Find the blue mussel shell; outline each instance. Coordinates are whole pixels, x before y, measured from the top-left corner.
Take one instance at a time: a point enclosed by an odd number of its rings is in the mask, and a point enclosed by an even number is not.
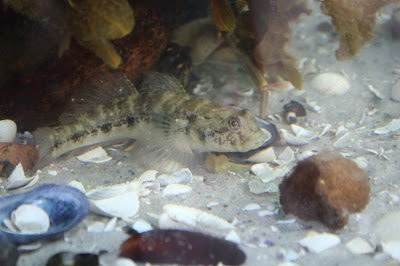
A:
[[[12,211],[16,209],[22,204],[33,204],[43,209],[48,214],[50,221],[50,226],[48,231],[44,233],[36,234],[16,233],[8,230],[4,224],[0,225],[0,241],[7,241],[16,244],[26,244],[45,239],[53,239],[58,237],[64,232],[72,228],[85,218],[89,210],[89,202],[85,195],[77,189],[67,186],[51,184],[45,184],[33,190],[23,193],[0,198],[0,224],[6,218],[10,218]]]

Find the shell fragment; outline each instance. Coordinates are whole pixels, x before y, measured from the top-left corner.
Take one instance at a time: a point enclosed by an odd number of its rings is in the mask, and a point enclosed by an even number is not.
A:
[[[47,232],[50,226],[50,220],[48,214],[41,208],[37,206],[30,204],[21,204],[17,209],[13,211],[11,215],[11,219],[14,225],[18,228],[20,232],[28,234],[38,234],[42,233]]]
[[[83,162],[98,163],[103,163],[112,160],[112,158],[108,156],[106,151],[101,147],[98,147],[81,155],[77,157],[78,160]]]
[[[299,241],[300,245],[304,246],[305,247],[309,250],[314,253],[319,253],[330,248],[337,246],[341,242],[339,237],[336,235],[328,233],[318,233],[314,231],[309,231],[306,237]]]
[[[380,134],[378,135],[385,134],[386,134],[394,132],[400,129],[400,119],[393,119],[392,121],[385,126],[377,128],[373,131],[376,134]]]

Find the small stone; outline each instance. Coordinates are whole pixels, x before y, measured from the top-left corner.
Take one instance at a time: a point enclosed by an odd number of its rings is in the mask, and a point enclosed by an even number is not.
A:
[[[285,213],[291,213],[306,221],[312,220],[319,221],[331,229],[340,229],[348,223],[349,214],[362,211],[368,203],[370,188],[366,174],[352,161],[342,157],[333,152],[325,152],[314,156],[309,157],[304,160],[299,162],[288,176],[286,176],[280,185],[280,202]]]

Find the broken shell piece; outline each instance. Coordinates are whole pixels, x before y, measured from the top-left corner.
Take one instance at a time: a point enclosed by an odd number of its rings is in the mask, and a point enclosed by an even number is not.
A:
[[[327,73],[322,73],[315,76],[311,82],[311,86],[316,89],[322,92],[333,95],[342,95],[347,92],[350,87],[350,85],[346,78],[339,74],[332,72],[325,72]]]
[[[300,126],[293,124],[292,123],[291,127],[293,131],[296,135],[298,137],[307,140],[311,140],[315,139],[318,135],[319,134],[310,130],[308,130]]]
[[[83,185],[80,181],[76,180],[72,180],[69,184],[68,182],[68,186],[72,187],[82,192],[83,193],[87,192],[86,191]]]
[[[276,178],[284,176],[287,172],[289,170],[285,167],[278,167],[272,168],[266,163],[262,163],[260,164],[256,164],[251,167],[250,172],[252,174],[256,175],[257,178],[262,180],[265,183],[275,180]]]
[[[50,226],[50,222],[48,214],[41,208],[37,206],[30,204],[22,204],[15,210],[11,214],[11,219],[13,223],[20,232],[28,234],[38,234],[42,233],[47,232]]]
[[[244,211],[250,211],[257,210],[261,209],[261,206],[259,204],[255,203],[250,203],[248,204],[244,207],[241,209]]]
[[[376,128],[373,132],[376,134],[386,134],[391,133],[400,129],[400,119],[393,119],[392,121],[385,126],[383,127]]]
[[[157,177],[157,180],[160,182],[161,186],[166,186],[170,184],[189,184],[193,181],[192,180],[193,177],[191,171],[187,168],[185,168],[171,174],[164,174]]]
[[[400,102],[400,78],[393,86],[391,90],[391,98],[393,101]]]
[[[158,171],[156,170],[148,170],[141,174],[137,179],[140,183],[155,181]]]
[[[0,142],[4,142],[5,143],[9,142],[13,142],[16,136],[17,132],[17,127],[14,121],[6,119],[7,120],[0,120]]]
[[[280,129],[280,134],[282,139],[286,141],[287,144],[296,146],[300,146],[309,144],[309,141],[305,140],[305,139],[298,137],[290,133],[289,132],[288,130],[284,129]]]
[[[227,240],[234,243],[239,244],[240,244],[241,241],[239,235],[233,230],[232,230],[226,235],[225,240]]]
[[[153,230],[153,228],[151,224],[146,221],[142,219],[139,219],[133,223],[132,227],[136,232],[141,233]]]
[[[325,125],[320,134],[318,134],[317,138],[321,138],[323,136],[328,132],[329,132],[329,131],[332,127],[332,125],[328,123],[328,124]]]
[[[276,158],[275,152],[273,147],[270,147],[266,149],[263,149],[249,157],[246,161],[254,163],[262,163],[273,162]]]
[[[341,242],[339,237],[337,235],[328,233],[320,233],[313,231],[309,231],[306,237],[299,241],[300,245],[304,246],[305,247],[309,250],[314,253],[319,253],[330,248],[337,246]]]
[[[303,105],[302,105],[296,101],[292,101],[282,107],[284,108],[286,121],[290,124],[298,123],[297,122],[297,117],[302,117],[306,116],[306,110]]]
[[[350,132],[348,132],[346,133],[335,141],[333,144],[334,147],[337,148],[343,148],[348,147],[353,144],[354,140],[355,139],[350,138],[351,135]]]
[[[167,196],[183,194],[190,193],[192,190],[193,189],[189,186],[181,184],[170,184],[166,186],[163,191],[163,196]]]
[[[227,221],[221,218],[199,209],[181,205],[168,204],[163,206],[163,212],[159,219],[159,225],[161,229],[177,229],[198,231],[205,232],[212,232],[218,234],[231,230],[235,228],[235,226]]]
[[[239,88],[235,90],[235,93],[240,96],[245,97],[251,97],[254,93],[254,89],[252,88]]]
[[[384,98],[384,97],[380,91],[373,86],[374,85],[369,84],[368,87],[368,88],[374,95],[376,97],[381,100]]]
[[[86,193],[91,205],[91,211],[95,212],[95,213],[111,217],[127,218],[136,215],[139,209],[139,192],[141,184],[136,181],[122,184],[106,187],[95,189]]]
[[[7,180],[6,190],[7,189],[13,189],[23,187],[29,187],[35,184],[38,180],[39,176],[37,175],[34,176],[30,178],[26,178],[25,175],[23,168],[21,163],[19,163],[13,171]]]
[[[352,253],[356,255],[365,254],[374,252],[374,250],[368,242],[362,238],[358,237],[355,238],[346,243],[346,248]]]
[[[278,157],[274,162],[279,165],[286,165],[290,163],[294,160],[294,154],[293,150],[289,147],[286,147],[284,150]]]
[[[77,157],[78,160],[83,162],[98,163],[103,163],[112,160],[112,158],[108,156],[105,150],[101,147],[97,147],[97,148],[83,154]]]

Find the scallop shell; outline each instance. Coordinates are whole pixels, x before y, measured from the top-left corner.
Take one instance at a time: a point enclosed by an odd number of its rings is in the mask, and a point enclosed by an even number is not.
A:
[[[0,142],[13,142],[16,136],[17,132],[17,127],[14,121],[10,120],[6,119],[8,120],[0,120]]]
[[[113,217],[127,218],[136,215],[139,209],[139,194],[141,183],[136,181],[107,187],[98,188],[88,192],[86,194],[90,202],[91,211],[104,216]]]
[[[50,226],[50,220],[48,214],[41,208],[37,206],[30,204],[22,204],[15,210],[11,214],[11,219],[16,228],[22,233],[31,234],[38,234],[47,232]]]
[[[393,86],[391,90],[391,98],[393,101],[400,102],[400,78]]]
[[[346,78],[339,74],[332,72],[325,72],[327,73],[322,73],[315,76],[311,82],[311,86],[316,89],[322,92],[333,95],[342,95],[346,93],[349,89],[350,85]]]
[[[46,232],[42,233],[18,233],[11,231],[4,227],[0,227],[0,240],[7,241],[17,244],[26,244],[38,241],[42,239],[46,239],[53,238],[70,229],[86,217],[89,209],[89,203],[85,195],[79,191],[71,187],[51,184],[47,184],[39,187],[28,192],[23,193],[0,198],[0,221],[8,220],[11,212],[15,210],[20,206],[24,204],[34,205],[44,210],[48,215],[50,222],[50,226]]]

